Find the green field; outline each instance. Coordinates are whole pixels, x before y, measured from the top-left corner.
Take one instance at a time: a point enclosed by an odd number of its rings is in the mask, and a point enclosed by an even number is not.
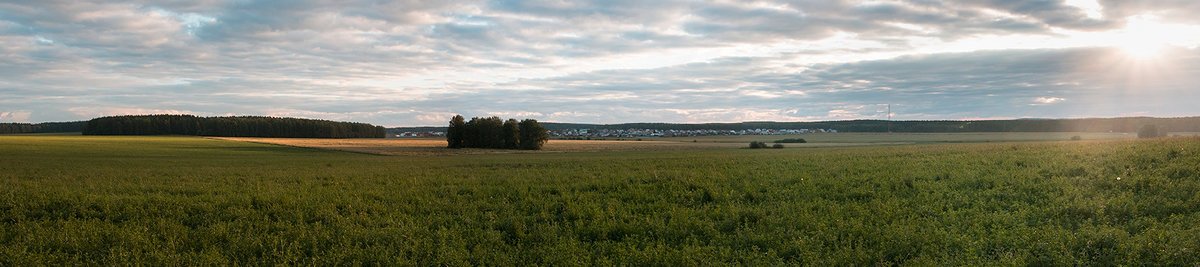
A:
[[[0,136],[0,266],[59,265],[309,264],[330,265],[703,265],[714,264],[769,265],[790,264],[813,265],[1196,265],[1200,257],[1200,139],[1192,137],[1149,140],[1097,140],[1025,143],[968,143],[763,150],[737,149],[628,152],[494,154],[414,157],[385,156],[186,137]]]

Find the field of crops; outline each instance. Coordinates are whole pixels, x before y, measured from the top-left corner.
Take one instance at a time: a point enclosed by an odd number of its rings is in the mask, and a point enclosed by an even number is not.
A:
[[[1026,143],[978,143],[750,150],[718,147],[685,150],[386,156],[193,137],[0,136],[0,266],[58,265],[307,264],[332,265],[382,264],[611,265],[800,264],[823,265],[956,265],[1009,264],[1104,265],[1115,264],[1196,265],[1200,259],[1200,139],[1192,137],[1145,140],[1096,140]]]

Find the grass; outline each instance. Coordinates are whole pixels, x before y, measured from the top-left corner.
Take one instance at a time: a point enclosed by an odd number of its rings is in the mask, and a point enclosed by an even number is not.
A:
[[[767,150],[721,149],[456,155],[411,157],[385,156],[188,137],[0,136],[0,265],[180,265],[184,264],[457,265],[613,265],[793,264],[816,265],[1100,265],[1195,265],[1200,259],[1200,138],[1023,143],[948,144]]]

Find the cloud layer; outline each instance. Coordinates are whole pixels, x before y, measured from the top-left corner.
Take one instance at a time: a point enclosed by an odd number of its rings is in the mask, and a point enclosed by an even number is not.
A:
[[[0,3],[0,123],[78,120],[107,115],[161,113],[288,116],[366,122],[391,126],[444,124],[450,115],[524,117],[550,121],[605,123],[632,122],[704,122],[828,120],[882,118],[889,103],[896,119],[961,119],[1041,117],[1177,116],[1200,115],[1190,102],[1200,96],[1194,85],[1200,83],[1200,3],[1193,1],[1010,1],[568,1],[205,1],[27,1]]]

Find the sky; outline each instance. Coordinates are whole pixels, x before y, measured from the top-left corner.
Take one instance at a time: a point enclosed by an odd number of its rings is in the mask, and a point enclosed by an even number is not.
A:
[[[577,1],[187,0],[106,1],[0,0],[0,122],[39,122],[84,120],[101,116],[141,114],[247,115],[293,117],[362,122],[388,126],[443,126],[454,114],[583,123],[667,122],[814,121],[886,118],[889,104],[896,120],[947,120],[1148,116],[1171,117],[1200,115],[1200,0],[1127,1],[1092,0],[712,1]]]

